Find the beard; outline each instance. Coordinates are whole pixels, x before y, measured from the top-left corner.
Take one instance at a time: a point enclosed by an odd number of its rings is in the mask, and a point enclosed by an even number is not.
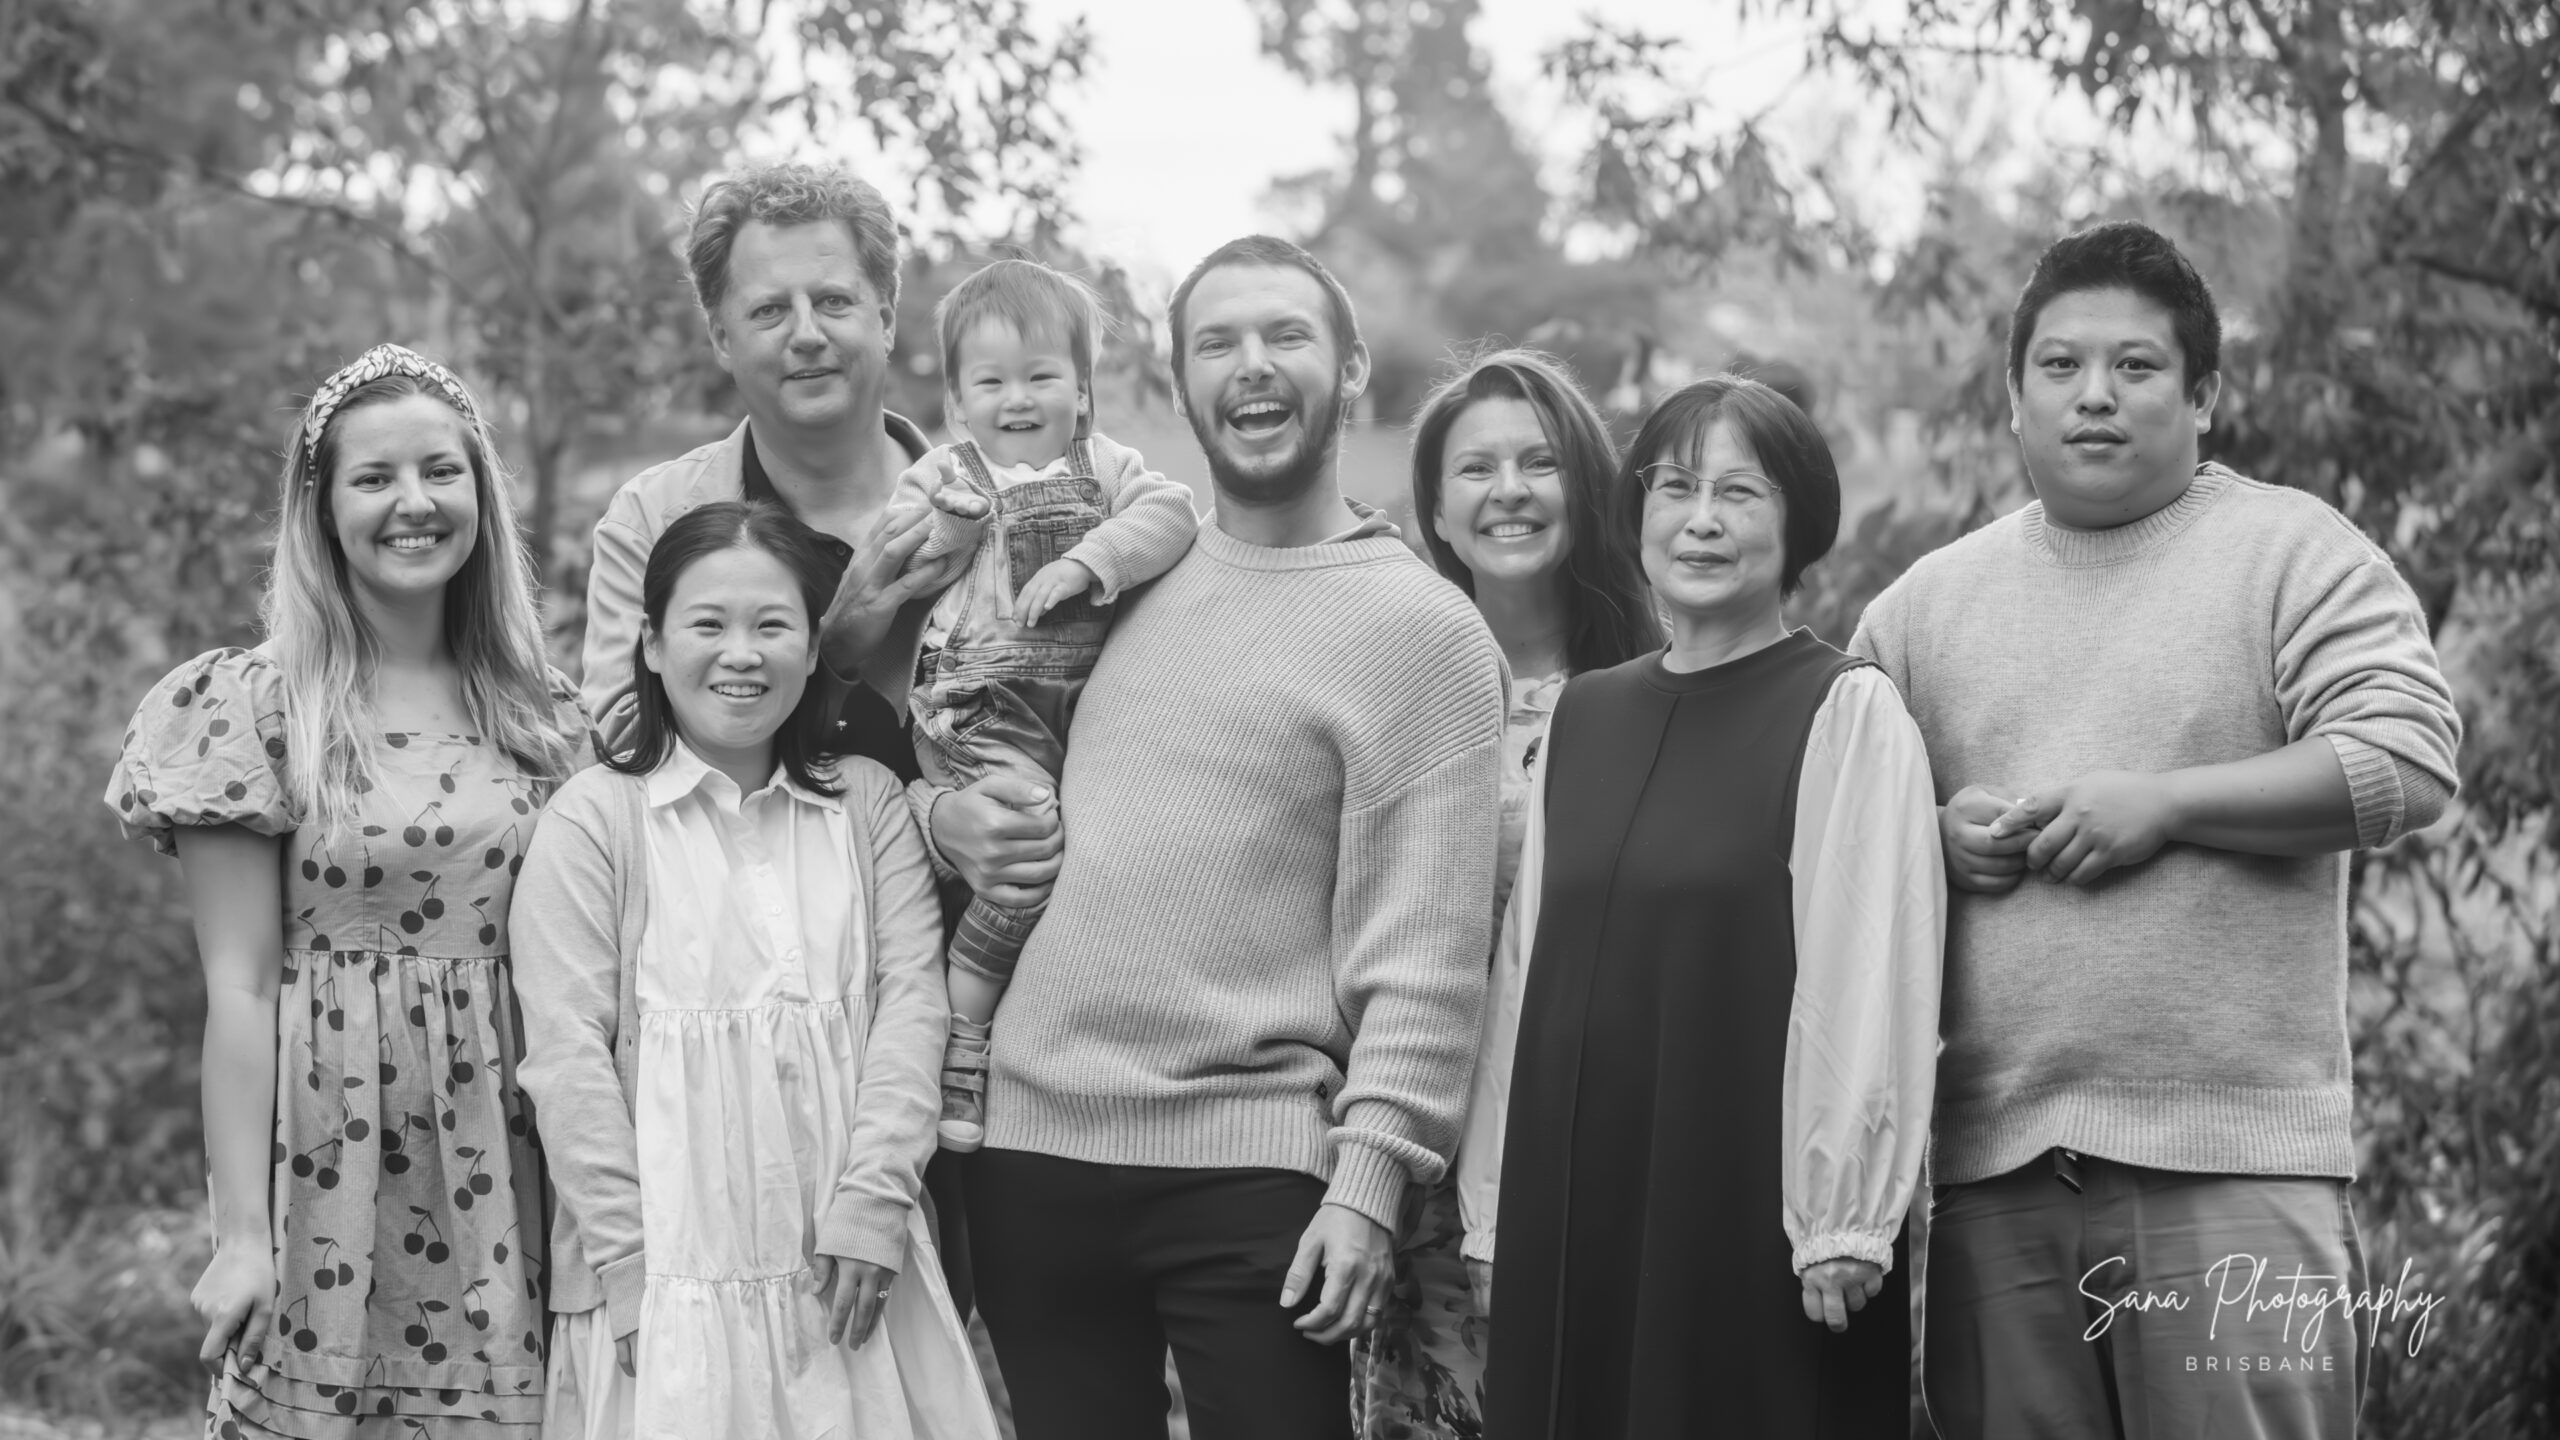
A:
[[[1342,431],[1343,398],[1338,383],[1320,396],[1299,397],[1300,437],[1297,445],[1285,454],[1238,457],[1227,452],[1218,440],[1221,407],[1188,406],[1188,421],[1218,491],[1250,506],[1277,506],[1302,497],[1326,472],[1335,455]]]

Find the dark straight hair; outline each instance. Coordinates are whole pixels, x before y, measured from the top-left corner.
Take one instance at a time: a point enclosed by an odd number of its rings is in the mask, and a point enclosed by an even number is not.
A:
[[[1417,415],[1411,448],[1412,515],[1436,569],[1472,597],[1474,577],[1433,523],[1441,503],[1447,437],[1458,419],[1478,402],[1507,398],[1526,402],[1537,416],[1561,472],[1571,545],[1564,559],[1567,663],[1573,673],[1608,668],[1660,648],[1665,642],[1635,550],[1610,512],[1622,499],[1614,482],[1618,458],[1599,414],[1559,361],[1538,351],[1514,348],[1488,352],[1474,359],[1428,394]]]
[[[1637,513],[1642,510],[1645,468],[1665,459],[1686,463],[1718,422],[1731,423],[1740,439],[1749,446],[1783,499],[1785,508],[1781,594],[1793,595],[1805,570],[1828,553],[1836,540],[1842,503],[1836,464],[1821,433],[1798,407],[1765,383],[1724,373],[1696,381],[1664,397],[1647,416],[1625,454],[1619,489]],[[1624,531],[1633,540],[1637,528]]]
[[[2021,384],[2026,354],[2043,308],[2061,295],[2085,290],[2126,289],[2168,311],[2184,367],[2184,388],[2191,394],[2206,377],[2218,372],[2222,324],[2208,284],[2172,241],[2149,226],[2136,221],[2114,221],[2090,227],[2056,241],[2040,255],[2012,313],[2007,375],[2012,385]]]
[[[780,561],[795,580],[806,614],[812,647],[816,646],[820,621],[836,586],[831,562],[807,527],[774,503],[742,500],[706,503],[672,522],[654,543],[643,575],[642,600],[646,624],[632,654],[637,711],[628,749],[607,757],[605,764],[624,773],[646,776],[667,760],[679,738],[672,702],[661,677],[647,665],[643,651],[647,632],[661,632],[673,592],[684,573],[700,559],[735,548],[761,551]],[[825,688],[813,673],[799,701],[775,737],[776,760],[795,782],[816,793],[835,796],[842,789],[829,748],[830,729]]]

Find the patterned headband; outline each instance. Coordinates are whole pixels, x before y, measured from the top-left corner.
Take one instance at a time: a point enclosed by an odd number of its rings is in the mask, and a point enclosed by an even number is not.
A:
[[[299,439],[306,456],[314,453],[328,422],[357,388],[386,376],[401,375],[422,380],[442,393],[475,429],[483,424],[477,405],[460,380],[444,366],[399,345],[385,343],[372,348],[327,379],[310,398]]]

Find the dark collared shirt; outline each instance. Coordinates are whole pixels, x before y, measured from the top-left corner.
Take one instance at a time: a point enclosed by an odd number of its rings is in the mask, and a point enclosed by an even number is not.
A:
[[[904,783],[919,779],[921,774],[906,727],[906,719],[870,686],[857,682],[850,687],[837,715],[837,742],[842,752],[868,757],[884,765]],[[769,502],[798,519],[787,499],[778,492],[762,464],[750,424],[741,461],[743,498]],[[921,459],[931,446],[921,429],[900,415],[883,411],[884,427],[911,460]],[[831,574],[839,580],[855,549],[837,536],[810,528],[810,533],[832,562]]]

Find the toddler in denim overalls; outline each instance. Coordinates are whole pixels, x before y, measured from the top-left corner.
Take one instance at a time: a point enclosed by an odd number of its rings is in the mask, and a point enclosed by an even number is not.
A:
[[[933,451],[899,479],[892,516],[926,510],[933,528],[909,567],[975,545],[972,562],[939,599],[926,631],[928,662],[910,695],[919,765],[932,785],[959,788],[996,773],[1032,780],[1055,798],[1071,713],[1099,654],[1120,591],[1161,575],[1187,552],[1198,526],[1189,488],[1147,469],[1137,453],[1091,432],[1091,373],[1099,307],[1082,283],[1034,262],[1005,259],[972,274],[935,311],[950,408],[969,438]],[[974,896],[951,938],[946,975],[953,1016],[943,1075],[942,1145],[974,1151],[983,1140],[985,1080],[993,1012],[1040,911],[1003,907]]]

